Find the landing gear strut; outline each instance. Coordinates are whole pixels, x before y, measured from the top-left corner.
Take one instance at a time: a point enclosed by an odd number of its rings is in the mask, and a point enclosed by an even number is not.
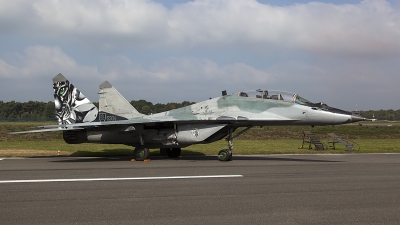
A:
[[[142,147],[136,147],[133,154],[136,161],[144,161],[144,160],[149,158],[150,153],[148,148]]]
[[[228,133],[228,137],[225,139],[228,143],[228,149],[224,149],[219,151],[218,155],[218,159],[221,161],[232,161],[233,142],[233,139],[239,136],[247,131],[254,126],[250,125],[241,131],[237,133],[234,136],[233,133],[234,129],[233,128],[229,128]]]
[[[228,148],[230,149],[224,149],[219,151],[218,155],[218,159],[221,161],[231,161],[232,159],[233,141],[232,143],[233,137],[232,138],[233,128],[229,128],[228,133],[228,138],[227,136],[226,141],[228,141]]]

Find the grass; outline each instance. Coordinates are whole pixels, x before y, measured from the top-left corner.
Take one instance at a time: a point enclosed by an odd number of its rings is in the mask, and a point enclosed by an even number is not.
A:
[[[308,149],[308,146],[304,146],[304,149],[301,149],[302,140],[234,140],[234,154],[248,155],[255,154],[318,154],[341,153],[400,153],[400,139],[357,139],[358,145],[354,151],[350,152],[346,151],[344,146],[337,144],[335,150],[331,149],[323,150]],[[33,156],[36,151],[38,155],[57,155],[59,150],[61,155],[80,156],[131,156],[133,152],[133,148],[125,145],[98,144],[84,143],[85,144],[70,145],[61,140],[56,141],[24,141],[14,142],[16,141],[2,143],[0,147],[0,157],[10,157],[15,156],[19,157],[28,156]],[[182,155],[216,155],[219,150],[227,148],[226,141],[218,141],[210,144],[200,145],[193,145],[182,149]],[[159,155],[158,149],[151,149],[151,156]]]
[[[390,122],[375,123],[369,122],[361,124],[317,127],[312,128],[308,126],[294,126],[253,128],[248,132],[234,140],[234,154],[241,154],[245,155],[256,154],[280,154],[349,153],[371,153],[375,152],[384,153],[389,153],[400,152],[400,123]],[[49,155],[92,156],[131,156],[134,148],[124,145],[98,144],[85,143],[83,144],[71,145],[67,144],[63,141],[61,132],[36,133],[32,134],[14,135],[8,133],[14,131],[29,130],[40,125],[49,125],[55,123],[50,123],[44,124],[40,122],[0,122],[0,157],[27,157]],[[304,149],[300,149],[303,136],[301,130],[310,130],[319,137],[322,142],[327,142],[326,133],[333,132],[346,139],[353,141],[358,144],[355,151],[351,152],[346,151],[344,146],[337,144],[336,149],[320,150],[309,149],[306,145]],[[216,155],[219,150],[228,148],[226,141],[218,141],[210,144],[200,145],[193,145],[186,148],[182,149],[182,155]],[[151,149],[151,155],[159,155],[158,149]]]

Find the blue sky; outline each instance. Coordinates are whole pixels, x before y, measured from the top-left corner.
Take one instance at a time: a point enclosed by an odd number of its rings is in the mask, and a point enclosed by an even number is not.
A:
[[[380,109],[399,109],[400,81],[400,0],[329,1],[203,0],[188,1],[180,0],[155,1],[147,0],[60,1],[50,0],[20,0],[16,1],[0,0],[0,101],[52,101],[52,78],[61,72],[92,101],[98,101],[98,85],[107,79],[129,100],[143,99],[156,103],[179,102],[186,100],[198,102],[213,97],[220,96],[222,89],[230,93],[260,88],[290,91],[316,102],[322,101],[331,106],[354,111],[357,105],[359,110]]]

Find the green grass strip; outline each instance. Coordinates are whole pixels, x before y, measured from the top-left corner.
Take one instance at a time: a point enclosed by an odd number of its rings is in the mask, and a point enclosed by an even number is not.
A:
[[[257,154],[321,154],[344,153],[400,153],[400,139],[357,139],[357,144],[354,151],[349,152],[343,145],[336,144],[336,149],[317,150],[313,149],[308,149],[308,144],[301,149],[302,140],[234,140],[234,154],[246,155]],[[59,141],[10,141],[2,142],[0,146],[0,157],[9,157],[13,156],[24,157],[24,153],[12,154],[21,150],[29,152],[28,157],[34,155],[34,151],[38,151],[38,155],[45,155],[42,151],[48,151],[49,155],[57,155],[59,150],[63,155],[80,156],[131,156],[134,148],[124,145],[100,144],[94,144],[88,143],[72,145],[67,144],[61,140]],[[194,145],[182,149],[182,155],[216,155],[219,150],[228,148],[226,141],[218,141],[210,144]],[[151,149],[151,155],[159,155],[159,149]]]

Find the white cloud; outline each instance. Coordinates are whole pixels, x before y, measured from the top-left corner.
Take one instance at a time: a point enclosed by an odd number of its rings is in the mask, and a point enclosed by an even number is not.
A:
[[[235,63],[222,66],[211,60],[185,57],[163,59],[146,68],[122,55],[103,58],[101,70],[94,66],[82,65],[57,46],[38,46],[28,47],[11,62],[0,59],[0,76],[3,81],[0,85],[0,94],[5,102],[11,96],[26,100],[39,100],[51,98],[51,93],[36,90],[47,90],[51,92],[51,78],[61,72],[92,100],[97,101],[97,89],[99,84],[105,80],[109,80],[128,100],[143,99],[154,102],[181,101],[187,100],[194,101],[200,101],[210,97],[215,97],[219,95],[221,90],[227,89],[229,93],[259,88],[269,88],[297,92],[312,100],[319,101],[324,101],[335,106],[343,106],[349,108],[349,104],[357,99],[360,106],[367,105],[390,105],[396,102],[400,80],[397,74],[400,69],[400,65],[393,66],[398,59],[388,60],[373,63],[364,60],[354,61],[338,60],[320,61],[315,66],[299,61],[286,61],[263,70],[258,69],[243,63]],[[385,103],[381,100],[385,95]]]
[[[18,80],[27,79],[33,79],[39,77],[43,77],[51,75],[55,75],[60,72],[68,73],[75,77],[83,76],[88,77],[92,77],[98,73],[96,68],[79,65],[75,60],[63,52],[59,46],[43,46],[37,45],[35,46],[29,46],[24,50],[24,54],[15,54],[16,61],[10,63],[0,60],[0,77],[5,78]]]
[[[16,1],[0,0],[0,28],[2,32],[56,39],[71,40],[89,48],[104,48],[109,49],[127,47],[175,47],[187,48],[207,45],[220,46],[255,46],[266,49],[270,46],[293,49],[300,49],[321,54],[336,54],[358,56],[391,55],[400,53],[400,10],[384,0],[367,0],[355,5],[348,4],[338,5],[314,2],[281,7],[261,4],[254,0],[200,0],[176,5],[170,10],[152,1],[140,0],[67,1],[45,0],[24,0]]]
[[[166,15],[167,10],[161,5],[145,0],[124,0],[84,1],[77,0],[68,2],[52,0],[40,0],[33,4],[32,9],[37,18],[34,25],[43,30],[48,31],[47,35],[57,38],[64,37],[86,45],[93,47],[111,48],[115,46],[125,45],[131,43],[140,45],[151,44],[158,41],[163,35],[165,27]]]
[[[201,91],[213,89],[217,87],[225,88],[232,87],[232,91],[240,86],[246,86],[251,87],[260,83],[274,80],[269,74],[242,63],[221,66],[208,59],[184,58],[169,58],[155,63],[147,69],[123,56],[105,57],[103,61],[101,71],[96,67],[82,65],[65,53],[57,46],[37,46],[28,46],[23,53],[16,55],[15,60],[10,62],[0,59],[0,77],[5,80],[19,84],[14,89],[10,89],[5,82],[0,84],[0,88],[2,99],[9,100],[6,95],[16,97],[20,93],[25,93],[30,89],[31,95],[19,96],[26,100],[33,100],[48,99],[40,93],[33,90],[41,89],[45,90],[49,89],[52,77],[61,72],[65,76],[78,87],[84,87],[89,91],[81,90],[91,99],[97,99],[97,87],[103,80],[108,80],[117,87],[121,86],[126,93],[131,93],[137,97],[155,102],[172,101],[181,101],[193,99],[200,100],[197,92],[193,92],[194,88]],[[158,90],[170,90],[172,89],[178,90],[168,96],[160,95]],[[179,93],[191,93],[183,96]],[[131,96],[127,96],[128,99],[135,99]]]
[[[61,72],[75,84],[92,100],[97,101],[97,85],[107,79],[130,100],[142,98],[154,102],[181,101],[199,101],[220,95],[220,91],[226,89],[230,92],[260,88],[270,88],[297,92],[311,100],[326,102],[331,105],[348,109],[357,103],[367,109],[378,108],[394,108],[397,101],[400,65],[400,8],[382,0],[368,0],[355,4],[334,5],[315,2],[280,7],[261,4],[254,0],[199,0],[175,5],[169,9],[149,0],[58,1],[54,0],[0,0],[0,44],[3,50],[0,57],[0,100],[10,100],[8,96],[18,97],[19,101],[49,99],[43,95],[51,97],[51,78]],[[22,52],[16,53],[24,46],[28,46]],[[36,90],[49,90],[49,94]],[[30,95],[22,91],[30,89]]]
[[[201,101],[211,97],[218,97],[223,89],[230,93],[260,88],[268,88],[296,92],[313,101],[323,101],[332,106],[352,110],[357,103],[361,109],[397,108],[393,104],[397,103],[400,65],[396,63],[400,59],[365,60],[327,59],[317,61],[314,65],[299,61],[286,60],[262,70],[257,69],[244,63],[236,63],[224,65],[219,65],[211,59],[186,57],[176,58],[171,57],[157,61],[146,68],[123,55],[102,58],[101,68],[84,65],[65,53],[59,46],[28,46],[22,54],[18,54],[11,60],[0,59],[0,92],[1,100],[6,101],[15,100],[19,101],[38,100],[52,100],[51,78],[61,72],[91,100],[97,101],[98,85],[105,80],[109,81],[129,100],[143,99],[156,103],[160,102]]]
[[[254,68],[243,63],[237,63],[224,66],[220,66],[216,63],[208,59],[186,58],[171,58],[157,63],[151,67],[151,71],[163,71],[164,77],[162,77],[162,83],[166,79],[176,82],[188,81],[196,83],[199,82],[219,82],[237,83],[246,84],[255,84],[264,83],[267,81],[272,81],[273,77],[265,72]]]

